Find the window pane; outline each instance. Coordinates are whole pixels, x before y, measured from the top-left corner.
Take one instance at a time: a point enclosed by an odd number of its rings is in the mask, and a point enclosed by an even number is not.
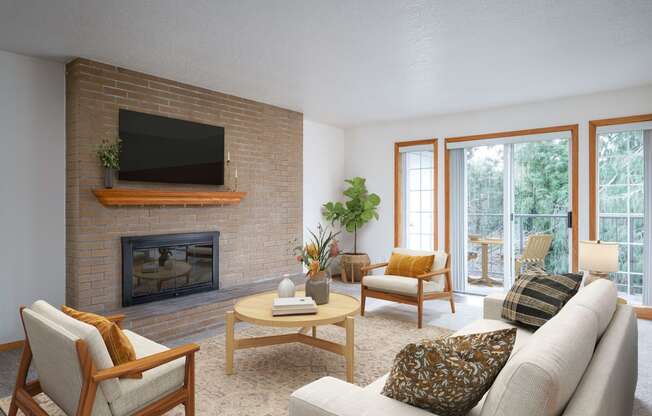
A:
[[[421,237],[421,250],[432,250],[433,248],[433,235],[431,234],[422,234]]]
[[[627,217],[600,217],[600,230],[599,235],[601,240],[612,242],[620,242],[627,241]]]
[[[408,152],[407,155],[408,164],[407,168],[410,169],[419,169],[420,167],[420,156],[418,152]]]
[[[630,213],[637,213],[644,214],[644,198],[643,185],[630,185],[629,190],[629,195]]]
[[[408,185],[409,190],[419,190],[420,188],[420,170],[416,169],[412,170],[413,169],[409,170],[408,171],[409,180]]]
[[[412,212],[408,215],[409,219],[408,228],[408,232],[409,234],[413,234],[420,233],[421,226],[420,215],[419,213],[412,213]]]
[[[432,233],[433,229],[433,223],[432,219],[433,217],[432,213],[422,213],[421,216],[421,227],[420,232],[424,234],[431,233]]]
[[[631,241],[635,243],[644,243],[644,218],[631,218],[631,229],[632,227],[631,236]],[[623,241],[621,240],[613,240],[616,241]]]
[[[409,197],[407,211],[412,212],[421,210],[421,205],[420,201],[421,197],[421,193],[418,191],[410,191],[409,193]]]
[[[600,213],[626,213],[627,211],[628,185],[606,185],[600,187],[599,193]]]
[[[427,211],[432,212],[433,204],[433,192],[431,191],[424,191],[422,192],[421,193],[421,210],[423,211]]]
[[[635,273],[643,273],[643,246],[630,246],[630,272]]]
[[[422,169],[421,172],[421,189],[424,190],[432,190],[433,188],[433,170],[431,169]]]
[[[420,248],[420,243],[421,239],[419,234],[408,234],[408,248],[410,249],[419,250]]]
[[[433,166],[433,155],[434,155],[432,151],[424,151],[419,153],[421,153],[421,168],[432,168]]]

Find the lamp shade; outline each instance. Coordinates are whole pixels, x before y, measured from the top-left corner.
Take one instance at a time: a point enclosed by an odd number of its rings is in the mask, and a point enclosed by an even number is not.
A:
[[[619,247],[618,243],[606,243],[598,241],[580,241],[579,246],[579,266],[582,270],[598,272],[617,272],[619,267],[618,259],[619,253]]]

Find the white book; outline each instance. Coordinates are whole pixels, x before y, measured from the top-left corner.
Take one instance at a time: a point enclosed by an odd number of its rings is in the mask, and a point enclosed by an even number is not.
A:
[[[288,309],[310,307],[316,307],[314,300],[310,297],[293,297],[289,298],[275,298],[273,304],[273,308],[284,308]]]

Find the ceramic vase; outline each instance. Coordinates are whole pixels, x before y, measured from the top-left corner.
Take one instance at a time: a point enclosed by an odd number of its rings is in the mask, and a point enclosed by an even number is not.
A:
[[[317,305],[327,304],[329,301],[331,277],[324,271],[320,271],[314,276],[307,279],[305,286],[305,292],[307,297],[312,297]]]
[[[113,188],[113,181],[115,173],[114,169],[112,168],[105,168],[104,185],[106,189],[110,189]]]
[[[289,277],[285,277],[278,285],[277,293],[279,298],[294,297],[295,295],[295,285]]]

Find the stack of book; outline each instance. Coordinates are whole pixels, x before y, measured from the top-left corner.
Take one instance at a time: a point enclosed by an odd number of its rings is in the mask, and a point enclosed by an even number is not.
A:
[[[272,315],[275,316],[296,315],[311,314],[317,314],[317,305],[311,297],[288,297],[286,298],[276,298],[273,303],[272,310]]]

